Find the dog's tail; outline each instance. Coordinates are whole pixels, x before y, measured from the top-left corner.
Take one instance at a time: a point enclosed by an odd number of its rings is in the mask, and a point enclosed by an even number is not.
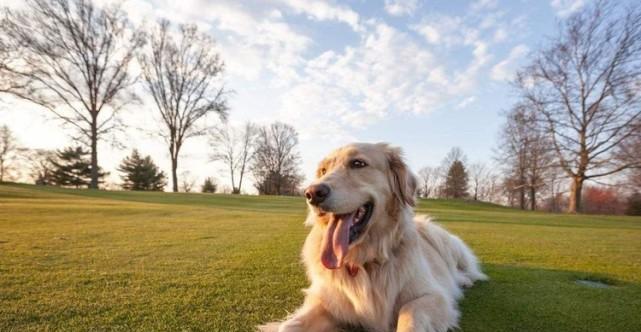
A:
[[[488,278],[481,270],[480,265],[477,258],[469,247],[458,237],[450,233],[450,244],[456,263],[456,268],[459,273],[458,274],[457,281],[461,286],[468,287],[472,286],[474,282],[481,280],[487,280]]]
[[[427,216],[417,216],[415,220],[419,226],[419,231],[430,244],[437,250],[447,263],[451,272],[455,277],[456,281],[459,286],[468,287],[472,286],[476,281],[489,279],[482,271],[477,258],[469,247],[458,237],[450,233],[440,225],[434,222]]]

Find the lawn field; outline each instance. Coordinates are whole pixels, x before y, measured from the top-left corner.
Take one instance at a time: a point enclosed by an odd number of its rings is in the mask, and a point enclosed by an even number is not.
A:
[[[305,206],[302,198],[90,191],[0,184],[0,331],[252,331],[256,324],[284,317],[302,303],[303,295],[300,291],[307,283],[298,255],[307,231],[303,225]],[[461,236],[477,252],[490,279],[468,290],[462,303],[461,331],[641,331],[641,217],[574,216],[524,212],[492,205],[440,200],[420,201],[418,211],[435,216],[445,227]],[[608,286],[603,288],[589,287],[577,280],[597,281]]]

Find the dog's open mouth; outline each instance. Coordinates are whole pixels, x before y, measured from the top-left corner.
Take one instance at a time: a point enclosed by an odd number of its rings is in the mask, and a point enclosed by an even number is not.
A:
[[[341,267],[350,245],[362,235],[371,217],[373,210],[373,204],[369,202],[352,212],[344,214],[331,214],[327,229],[324,235],[322,243],[322,253],[321,260],[324,266],[329,269],[336,269]]]

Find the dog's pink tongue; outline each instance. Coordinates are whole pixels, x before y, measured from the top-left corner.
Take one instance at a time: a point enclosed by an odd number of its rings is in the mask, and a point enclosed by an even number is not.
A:
[[[321,260],[324,266],[329,269],[336,269],[342,266],[344,258],[347,254],[349,243],[349,230],[353,220],[354,213],[349,213],[351,214],[337,215],[332,217],[328,225],[327,230],[324,236],[322,244],[322,253]]]

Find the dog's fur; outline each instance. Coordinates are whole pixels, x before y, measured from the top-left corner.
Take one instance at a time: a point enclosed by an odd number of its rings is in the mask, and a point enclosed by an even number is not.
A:
[[[346,326],[358,326],[370,331],[446,331],[457,326],[459,315],[456,301],[462,297],[462,288],[487,278],[481,271],[474,253],[460,239],[425,217],[415,217],[412,208],[415,203],[416,180],[402,159],[401,151],[386,144],[370,144],[360,143],[346,146],[334,151],[320,163],[315,184],[323,183],[331,188],[331,192],[325,201],[317,206],[311,205],[306,222],[312,228],[305,242],[302,256],[311,285],[306,291],[305,303],[284,322],[271,323],[258,328],[262,331],[316,331],[321,332],[337,331]],[[354,211],[367,202],[373,202],[374,208],[364,233],[350,245],[340,268],[327,269],[320,260],[323,240],[332,215]],[[354,168],[351,163],[356,159],[366,162],[366,167]]]

